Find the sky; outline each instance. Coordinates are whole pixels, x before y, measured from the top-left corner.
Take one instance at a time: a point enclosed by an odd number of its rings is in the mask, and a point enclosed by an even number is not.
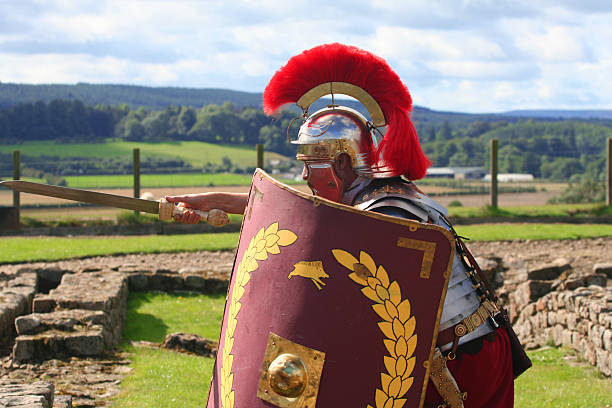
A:
[[[197,88],[222,88],[252,92],[262,92],[271,76],[292,56],[320,44],[339,42],[363,48],[386,59],[410,90],[414,104],[436,110],[464,112],[500,112],[518,109],[612,109],[612,0],[334,0],[260,0],[256,1],[160,0],[0,0],[0,82],[38,84],[106,83]]]

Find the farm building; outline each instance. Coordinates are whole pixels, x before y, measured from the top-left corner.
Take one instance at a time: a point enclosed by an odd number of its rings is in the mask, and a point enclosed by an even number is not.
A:
[[[426,177],[433,178],[441,178],[464,179],[482,179],[486,173],[485,169],[481,167],[432,167],[427,170]]]
[[[500,182],[512,182],[533,181],[535,177],[531,174],[505,173],[507,174],[498,174],[496,179]],[[485,181],[491,181],[491,174],[487,174],[483,177]]]

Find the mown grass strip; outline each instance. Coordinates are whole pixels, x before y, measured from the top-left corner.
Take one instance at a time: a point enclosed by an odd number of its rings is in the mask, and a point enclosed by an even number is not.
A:
[[[189,252],[200,250],[229,250],[235,248],[238,242],[238,233],[208,233],[204,234],[168,235],[105,237],[0,237],[0,263],[14,263],[108,255],[135,253]],[[481,224],[477,225],[460,225],[456,228],[459,235],[478,241],[492,241],[522,239],[543,240],[575,239],[612,236],[612,225],[606,224]]]
[[[493,208],[489,206],[479,207],[454,207],[450,206],[448,209],[451,217],[472,218],[481,218],[502,217],[506,218],[533,217],[539,217],[543,218],[550,217],[569,217],[592,216],[612,216],[612,207],[608,207],[601,203],[594,203],[592,204],[560,204],[536,206],[522,206]]]
[[[177,173],[173,174],[141,174],[141,190],[144,191],[148,188],[181,187],[198,187],[231,186],[249,186],[252,181],[252,174],[214,173],[215,174],[201,173]],[[132,188],[134,181],[133,175],[88,175],[84,176],[65,176],[68,187],[85,189],[92,188]],[[284,184],[303,184],[303,181],[288,180],[280,179]]]
[[[207,250],[213,251],[233,249],[237,245],[238,239],[238,233],[208,233],[206,234],[167,235],[116,237],[9,237],[0,238],[0,263],[10,263],[27,262],[96,256],[136,253],[153,253]]]
[[[214,174],[192,173],[178,173],[174,174],[141,174],[141,189],[166,187],[170,186],[175,187],[184,187],[225,186],[233,186],[250,185],[252,180],[252,174],[238,174],[220,173]],[[134,181],[133,175],[88,175],[86,176],[68,176],[64,177],[69,187],[85,189],[88,188],[132,188]]]
[[[552,240],[573,239],[590,238],[612,236],[612,225],[608,224],[566,224],[558,223],[552,224],[518,223],[503,223],[498,224],[460,225],[455,226],[458,234],[472,240],[479,241],[526,240]]]

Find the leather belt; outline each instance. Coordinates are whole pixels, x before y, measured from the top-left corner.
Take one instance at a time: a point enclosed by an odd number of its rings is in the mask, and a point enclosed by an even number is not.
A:
[[[453,341],[455,337],[460,338],[474,331],[490,318],[496,315],[499,311],[498,305],[489,300],[485,300],[475,312],[456,324],[443,330],[438,333],[437,342],[438,348]]]

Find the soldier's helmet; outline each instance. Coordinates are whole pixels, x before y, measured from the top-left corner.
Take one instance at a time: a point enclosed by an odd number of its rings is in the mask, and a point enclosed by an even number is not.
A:
[[[305,162],[328,161],[335,161],[340,154],[345,153],[350,157],[353,170],[358,174],[367,177],[376,177],[377,173],[373,172],[374,167],[372,163],[378,146],[383,136],[377,137],[372,124],[359,111],[343,106],[330,106],[316,112],[306,119],[300,128],[297,140],[291,142],[298,145],[297,159]]]
[[[298,147],[297,158],[305,162],[332,162],[342,153],[348,154],[354,171],[361,176],[372,178],[402,176],[414,180],[424,177],[426,170],[431,164],[421,149],[416,131],[410,118],[412,100],[408,90],[399,77],[383,59],[356,47],[333,43],[318,46],[293,57],[271,79],[264,92],[264,111],[268,114],[273,114],[288,103],[295,103],[302,109],[304,121],[294,142]],[[347,95],[356,99],[362,104],[370,115],[370,120],[356,110],[337,104],[333,97],[338,94]],[[308,112],[311,105],[318,99],[328,95],[332,95],[332,104],[312,114]]]

